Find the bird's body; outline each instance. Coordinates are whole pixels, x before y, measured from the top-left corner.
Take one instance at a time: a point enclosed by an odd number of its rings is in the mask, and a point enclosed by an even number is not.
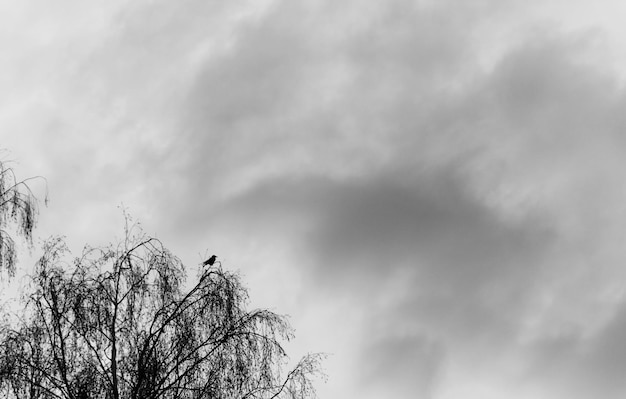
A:
[[[217,257],[216,255],[212,255],[211,257],[203,262],[203,266],[208,266],[206,265],[212,266],[215,262]]]

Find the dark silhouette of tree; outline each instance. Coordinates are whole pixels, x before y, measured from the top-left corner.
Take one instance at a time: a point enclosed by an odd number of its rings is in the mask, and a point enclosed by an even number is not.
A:
[[[58,398],[75,399],[90,398],[123,399],[192,398],[235,399],[306,398],[315,396],[310,379],[320,371],[320,355],[307,355],[287,374],[280,372],[286,363],[286,355],[280,341],[292,339],[292,330],[284,317],[267,310],[246,310],[247,292],[236,274],[223,270],[221,265],[202,269],[195,284],[185,290],[185,270],[181,262],[166,249],[158,239],[148,237],[127,223],[125,238],[121,243],[102,248],[85,248],[81,256],[70,262],[65,261],[68,251],[62,239],[55,239],[48,242],[31,278],[30,294],[26,298],[24,314],[14,327],[6,327],[0,336],[0,386],[5,396],[20,398]]]
[[[35,225],[37,213],[37,203],[36,199],[27,183],[30,180],[41,177],[30,178],[23,180],[18,180],[12,168],[7,166],[7,163],[0,161],[0,270],[7,271],[9,275],[13,275],[15,271],[16,257],[15,241],[12,237],[11,230],[16,234],[23,237],[29,245],[32,245],[32,233]]]

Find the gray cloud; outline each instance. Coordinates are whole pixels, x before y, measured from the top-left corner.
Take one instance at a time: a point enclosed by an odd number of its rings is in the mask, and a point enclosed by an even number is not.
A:
[[[194,85],[181,124],[186,134],[176,150],[189,156],[181,168],[189,173],[184,190],[194,203],[177,216],[176,226],[184,226],[191,236],[201,231],[207,220],[222,234],[242,238],[241,231],[270,247],[288,236],[290,251],[301,254],[297,266],[316,277],[317,284],[306,289],[337,295],[340,291],[361,299],[364,327],[375,318],[390,327],[431,334],[444,341],[453,359],[465,356],[481,364],[516,353],[533,312],[536,295],[557,285],[560,273],[568,273],[568,251],[583,245],[591,254],[600,251],[606,219],[597,209],[612,209],[623,197],[615,187],[620,178],[611,172],[622,154],[612,143],[619,142],[622,95],[611,76],[596,66],[594,44],[584,33],[571,40],[547,30],[540,35],[529,35],[502,54],[487,71],[473,57],[478,46],[473,24],[483,21],[475,14],[466,20],[444,8],[420,8],[402,1],[354,19],[347,29],[338,30],[331,7],[305,9],[279,3],[268,15],[240,29],[230,49],[204,65]],[[553,366],[570,379],[566,359],[578,357],[580,342],[569,336],[543,343],[546,353],[554,353]],[[398,358],[398,367],[410,370],[416,367],[437,375],[437,362],[411,366],[420,355],[411,351],[412,343],[391,340],[371,362],[384,365],[385,354],[398,345],[413,355]],[[558,296],[552,313],[561,313],[569,296]],[[373,343],[364,338],[356,344],[364,351]],[[547,327],[539,322],[538,335]],[[586,315],[571,316],[577,322]]]
[[[605,328],[589,342],[585,343],[581,361],[582,365],[578,378],[589,381],[587,388],[590,392],[606,392],[607,397],[618,397],[623,393],[626,388],[626,384],[621,378],[626,368],[626,346],[624,345],[623,338],[626,331],[626,308],[622,302],[616,313]]]
[[[590,398],[597,394],[607,398],[620,398],[626,386],[621,377],[626,369],[626,354],[623,343],[623,336],[626,326],[624,315],[624,306],[622,302],[618,307],[612,309],[613,316],[595,333],[587,336],[583,335],[582,330],[573,324],[560,332],[533,342],[527,349],[529,357],[528,370],[525,378],[532,383],[546,386],[553,390],[555,395],[561,395],[577,398]]]
[[[420,118],[435,108],[429,96],[437,96],[446,74],[459,69],[465,54],[462,27],[453,26],[442,10],[423,9],[405,2],[394,2],[392,7],[369,6],[365,15],[350,7],[324,5],[316,6],[279,2],[266,17],[249,23],[238,31],[231,49],[220,57],[208,61],[195,82],[181,128],[188,136],[180,143],[187,158],[188,170],[195,170],[194,183],[209,179],[215,189],[225,193],[240,190],[256,179],[287,172],[305,174],[350,174],[375,169],[389,156],[389,143],[413,139],[405,136],[408,131],[422,129]],[[205,149],[210,149],[211,161],[208,165]],[[210,166],[219,173],[203,173]],[[417,114],[408,120],[403,116],[407,113]],[[394,39],[386,40],[388,32]]]
[[[357,364],[360,369],[360,396],[376,398],[388,392],[389,386],[393,386],[396,395],[400,397],[432,397],[439,375],[445,363],[445,354],[440,345],[423,337],[415,336],[395,337],[388,335],[379,340],[375,340],[362,348],[361,356]]]
[[[326,295],[336,298],[347,296],[352,299],[343,311],[361,315],[359,331],[379,331],[381,338],[373,341],[366,334],[354,342],[379,378],[370,378],[373,384],[396,387],[400,396],[417,389],[426,394],[434,390],[442,378],[442,348],[449,345],[456,358],[473,345],[473,353],[493,353],[498,348],[506,348],[516,341],[530,295],[535,292],[535,281],[543,275],[544,256],[554,239],[549,227],[538,221],[514,223],[499,219],[493,209],[487,208],[465,191],[464,182],[450,173],[439,172],[413,182],[394,182],[391,176],[349,182],[320,179],[279,180],[266,183],[229,202],[211,218],[225,236],[241,230],[258,241],[272,247],[276,238],[287,237],[292,251],[301,255],[294,260],[293,267],[306,268],[318,284],[305,286],[305,295]],[[409,338],[392,339],[389,335],[394,331],[406,331],[409,336],[428,334],[440,340],[434,353]],[[361,367],[363,360],[358,360],[352,367]],[[384,365],[394,358],[394,367]],[[392,356],[397,351],[403,351],[403,356]]]
[[[626,365],[619,341],[623,322],[618,282],[623,280],[621,248],[624,222],[623,161],[624,93],[608,63],[601,33],[590,30],[567,31],[550,19],[536,20],[546,11],[532,2],[524,6],[488,1],[478,3],[391,1],[305,2],[276,1],[253,6],[186,0],[175,3],[157,2],[73,10],[87,17],[65,25],[61,14],[36,18],[37,29],[16,36],[16,65],[0,83],[11,94],[1,118],[9,130],[34,133],[32,159],[49,179],[53,202],[65,206],[43,213],[57,230],[72,220],[72,230],[88,241],[119,228],[104,223],[122,201],[183,256],[207,248],[246,254],[260,270],[302,278],[287,295],[304,317],[311,302],[349,314],[355,336],[349,339],[357,364],[372,360],[362,369],[372,388],[407,397],[417,391],[437,398],[438,385],[459,386],[443,363],[462,368],[468,364],[560,397],[615,397],[623,387],[617,380]],[[279,278],[263,276],[258,280],[283,293]],[[520,372],[500,375],[498,362],[508,362]],[[307,337],[326,336],[321,327]]]

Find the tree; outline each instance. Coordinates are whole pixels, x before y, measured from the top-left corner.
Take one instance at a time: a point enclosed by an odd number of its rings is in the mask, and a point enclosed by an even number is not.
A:
[[[62,239],[55,239],[48,242],[31,278],[30,294],[25,297],[25,313],[15,327],[5,327],[0,342],[0,387],[8,397],[36,399],[61,398],[72,399],[95,398],[117,399],[180,398],[250,399],[287,398],[300,399],[314,396],[311,380],[319,371],[320,354],[307,355],[287,374],[280,373],[287,357],[280,341],[293,338],[292,330],[284,317],[267,310],[246,310],[247,292],[236,274],[223,270],[220,264],[202,270],[193,286],[185,290],[185,270],[181,262],[166,249],[159,240],[146,236],[127,224],[125,239],[118,245],[101,248],[85,248],[81,256],[69,263],[65,261],[68,251]]]
[[[37,213],[37,203],[36,199],[27,183],[30,180],[42,177],[36,177],[23,180],[18,180],[12,168],[7,166],[6,162],[0,161],[0,269],[5,270],[11,275],[15,273],[16,255],[15,242],[8,230],[12,227],[15,229],[15,233],[25,238],[28,243],[32,245],[32,233],[35,225]]]

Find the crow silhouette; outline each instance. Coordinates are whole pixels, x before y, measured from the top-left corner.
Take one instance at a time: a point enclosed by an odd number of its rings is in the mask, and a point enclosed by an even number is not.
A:
[[[211,257],[203,262],[203,266],[210,265],[208,266],[212,266],[215,262],[217,257],[216,255],[212,255]]]

